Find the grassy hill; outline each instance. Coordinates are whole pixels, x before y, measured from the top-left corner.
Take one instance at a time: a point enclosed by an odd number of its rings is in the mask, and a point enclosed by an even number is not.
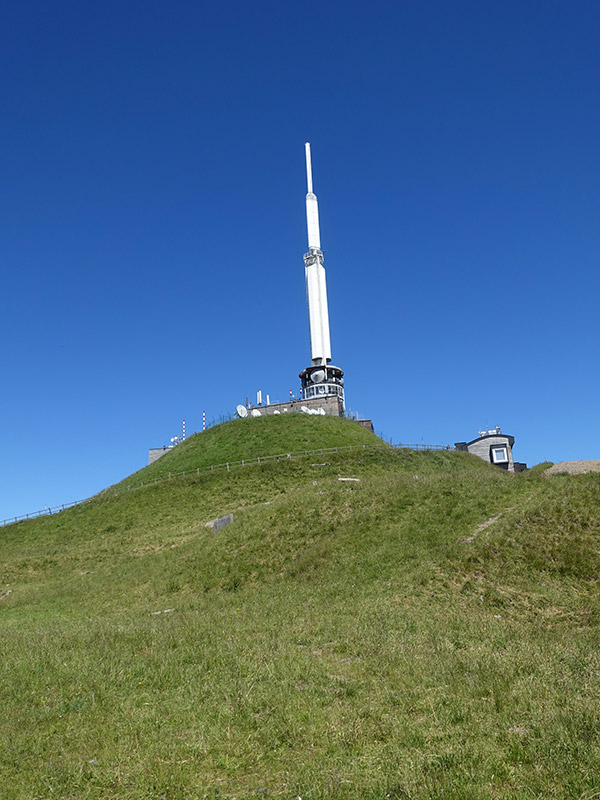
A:
[[[118,488],[160,478],[173,473],[264,456],[276,455],[305,450],[360,445],[381,445],[382,441],[370,431],[350,420],[343,418],[312,416],[308,425],[305,414],[287,414],[278,416],[249,418],[227,422],[190,437],[175,448],[167,452],[152,464],[134,473],[119,484]]]
[[[381,448],[263,464],[233,471],[180,478],[116,496],[109,493],[54,517],[17,524],[2,530],[0,587],[1,650],[0,795],[4,798],[99,798],[135,800],[270,797],[295,798],[594,798],[600,789],[600,655],[598,580],[600,569],[600,475],[544,477],[543,467],[511,476],[463,452],[418,453]],[[379,441],[352,421],[300,416],[230,422],[191,439],[142,473],[156,475],[262,454]],[[231,511],[235,522],[215,536],[203,523]]]

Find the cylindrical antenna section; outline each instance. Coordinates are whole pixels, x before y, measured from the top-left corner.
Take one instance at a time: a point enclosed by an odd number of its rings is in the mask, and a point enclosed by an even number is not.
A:
[[[318,208],[318,202],[316,197],[313,193],[309,193],[306,198],[307,227],[308,237],[308,242],[309,250],[314,249],[321,250]]]
[[[307,180],[308,194],[313,193],[312,169],[311,160],[311,156],[310,143],[306,141],[305,145],[306,159]]]
[[[306,196],[306,205],[307,221],[309,250],[315,249],[320,250],[321,246],[320,241],[320,237],[318,211],[318,203],[316,195],[313,193],[312,170],[310,142],[305,142],[308,192]]]

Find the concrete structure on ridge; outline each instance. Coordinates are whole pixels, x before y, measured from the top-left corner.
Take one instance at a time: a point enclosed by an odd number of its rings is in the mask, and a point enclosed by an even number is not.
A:
[[[456,450],[469,452],[486,461],[510,472],[521,472],[527,468],[526,463],[514,462],[512,450],[514,445],[514,436],[503,434],[500,427],[489,430],[480,430],[477,438],[469,442],[459,442],[454,444]]]

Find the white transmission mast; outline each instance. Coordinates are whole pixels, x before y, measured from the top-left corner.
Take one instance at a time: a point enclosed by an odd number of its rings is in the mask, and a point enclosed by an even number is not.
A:
[[[321,250],[318,207],[318,201],[313,189],[310,143],[306,142],[305,147],[308,191],[306,195],[306,209],[309,252],[304,255],[306,285],[309,319],[311,350],[311,358],[313,366],[323,366],[331,362],[331,350],[325,270],[323,264],[324,258]]]
[[[339,367],[330,366],[331,358],[331,349],[325,269],[323,265],[324,257],[321,249],[318,204],[317,198],[313,191],[312,168],[310,143],[306,142],[305,146],[307,179],[306,210],[308,239],[308,252],[304,256],[306,289],[308,308],[311,352],[311,365],[300,374],[305,399],[327,395],[334,395],[339,398],[342,412],[345,408],[343,383],[343,372]]]

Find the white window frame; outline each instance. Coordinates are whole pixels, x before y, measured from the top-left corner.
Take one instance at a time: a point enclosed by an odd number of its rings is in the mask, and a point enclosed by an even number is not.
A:
[[[492,460],[494,464],[505,463],[509,463],[508,450],[507,445],[497,445],[492,447]],[[496,451],[503,451],[504,457],[499,458]]]

